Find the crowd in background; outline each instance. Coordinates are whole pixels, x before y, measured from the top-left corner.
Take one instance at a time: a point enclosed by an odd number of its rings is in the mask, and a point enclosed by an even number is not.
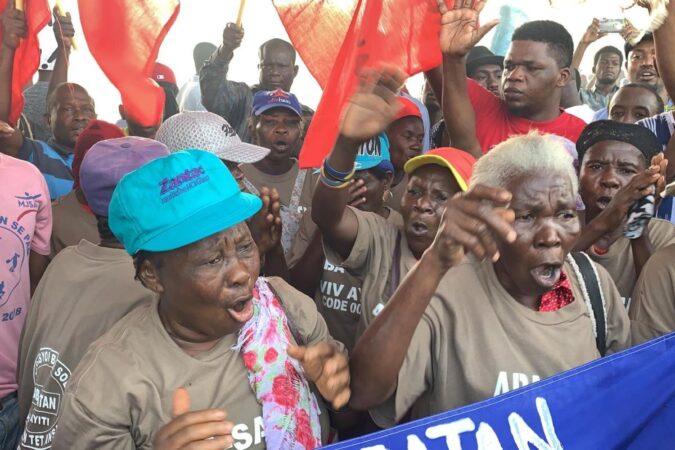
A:
[[[152,77],[166,94],[162,121],[143,127],[120,104],[118,124],[97,120],[95,93],[67,80],[74,31],[69,15],[54,14],[57,51],[43,56],[36,83],[25,89],[25,108],[18,123],[9,123],[15,50],[28,30],[24,13],[9,6],[3,15],[0,57],[0,339],[0,449],[313,449],[503,394],[675,330],[675,182],[673,98],[675,94],[675,3],[669,3],[667,20],[653,33],[642,34],[627,21],[615,31],[594,18],[576,46],[568,30],[554,21],[530,21],[517,28],[503,57],[477,44],[497,23],[479,21],[485,1],[459,2],[452,10],[439,0],[441,65],[425,73],[426,85],[420,99],[405,89],[405,75],[396,66],[365,68],[339,123],[339,136],[319,169],[302,169],[297,159],[315,112],[291,92],[298,71],[296,49],[283,39],[270,39],[259,48],[259,83],[252,86],[227,78],[245,34],[240,25],[226,24],[219,46],[201,42],[194,49],[195,76],[180,89],[171,68],[156,62]],[[578,69],[588,47],[609,32],[621,33],[626,47],[604,46],[594,54],[592,74],[581,75]]]

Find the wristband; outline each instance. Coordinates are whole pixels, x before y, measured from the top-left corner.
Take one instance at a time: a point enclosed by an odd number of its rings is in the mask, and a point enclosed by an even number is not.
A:
[[[337,181],[341,181],[342,182],[350,180],[353,176],[355,172],[355,164],[349,172],[342,172],[335,169],[330,166],[328,162],[328,158],[326,158],[322,167],[322,172],[324,175]]]

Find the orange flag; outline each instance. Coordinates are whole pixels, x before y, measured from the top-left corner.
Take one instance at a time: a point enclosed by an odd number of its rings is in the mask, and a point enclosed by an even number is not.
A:
[[[362,69],[387,64],[395,65],[410,76],[437,66],[441,64],[441,53],[439,44],[440,18],[436,0],[355,0],[351,1],[329,0],[273,0],[278,12],[294,46],[312,74],[324,90],[322,98],[306,137],[300,156],[300,164],[302,168],[319,167],[331,149],[337,137],[340,117],[345,104],[357,87],[358,75]],[[452,7],[455,0],[449,0],[447,6]]]
[[[26,38],[22,39],[15,53],[12,77],[10,124],[15,126],[23,109],[24,103],[23,90],[31,80],[38,68],[40,59],[40,52],[38,38],[38,33],[50,22],[51,14],[47,0],[24,0],[23,9],[25,13],[28,29]],[[0,12],[4,13],[5,10],[13,0],[0,0]],[[2,39],[2,30],[0,26],[0,42]]]
[[[152,73],[160,47],[167,33],[173,24],[179,12],[179,0],[78,0],[80,19],[89,50],[105,74],[120,93],[127,112],[132,118],[142,126],[152,126],[161,123],[164,107],[164,92],[150,77]]]

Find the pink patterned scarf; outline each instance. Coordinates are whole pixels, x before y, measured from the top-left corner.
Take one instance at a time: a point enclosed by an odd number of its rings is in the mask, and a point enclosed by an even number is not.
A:
[[[261,277],[257,281],[253,293],[254,315],[240,331],[238,341],[234,349],[242,353],[250,384],[263,410],[263,417],[266,445],[269,450],[312,450],[321,446],[321,430],[319,418],[320,413],[316,399],[310,388],[299,363],[287,355],[287,349],[291,338],[291,334],[284,309],[265,279]]]

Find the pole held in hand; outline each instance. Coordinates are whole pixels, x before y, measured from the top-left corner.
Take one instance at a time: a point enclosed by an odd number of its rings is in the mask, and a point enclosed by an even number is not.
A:
[[[243,14],[245,8],[246,2],[246,0],[240,0],[240,5],[237,17],[236,23],[237,27],[241,27],[242,20]]]
[[[54,5],[56,9],[56,13],[60,16],[65,16],[65,12],[64,11],[60,0],[55,0],[55,4]],[[74,38],[70,38],[71,44],[71,48],[76,51],[78,46],[77,46],[75,38],[73,37]],[[19,0],[17,0],[18,3]]]

